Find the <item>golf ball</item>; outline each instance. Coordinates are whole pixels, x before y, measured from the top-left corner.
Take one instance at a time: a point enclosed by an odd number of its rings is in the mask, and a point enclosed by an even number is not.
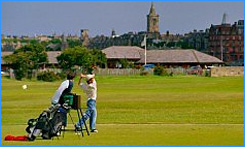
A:
[[[27,85],[23,85],[22,87],[23,89],[27,89]]]

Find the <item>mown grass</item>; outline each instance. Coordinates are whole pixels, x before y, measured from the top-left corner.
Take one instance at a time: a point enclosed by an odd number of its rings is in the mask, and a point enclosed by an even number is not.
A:
[[[244,116],[244,82],[243,77],[226,77],[216,78],[189,76],[163,77],[152,76],[108,76],[104,77],[97,77],[98,89],[97,110],[98,108],[98,124],[99,134],[83,138],[75,138],[76,141],[69,141],[69,137],[74,138],[74,132],[67,132],[64,139],[49,141],[44,141],[40,140],[33,143],[22,143],[16,142],[12,143],[3,141],[5,135],[9,133],[22,135],[28,119],[38,117],[42,110],[46,109],[50,104],[50,100],[61,81],[51,83],[35,81],[18,81],[12,80],[2,77],[1,82],[1,133],[2,145],[42,145],[48,142],[52,145],[150,145],[243,145]],[[72,91],[82,95],[84,101],[83,105],[84,109],[86,100],[85,96],[76,85]],[[28,89],[24,90],[20,87],[24,84],[28,84]],[[208,142],[202,137],[205,137],[210,140]],[[72,111],[74,117],[76,113]],[[12,128],[10,133],[8,128]],[[79,81],[76,78],[75,82]],[[72,124],[68,118],[69,123]]]

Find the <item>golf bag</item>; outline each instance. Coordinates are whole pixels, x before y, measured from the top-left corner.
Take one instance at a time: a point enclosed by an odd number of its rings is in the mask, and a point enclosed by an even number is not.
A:
[[[36,139],[36,137],[40,136],[44,139],[50,139],[55,136],[59,136],[61,133],[62,126],[66,127],[67,115],[67,110],[60,106],[60,104],[55,105],[57,106],[51,106],[48,110],[44,110],[39,116],[38,118],[34,119],[30,119],[28,122],[28,126],[26,129],[26,130],[28,134],[28,138],[31,142],[32,141]]]

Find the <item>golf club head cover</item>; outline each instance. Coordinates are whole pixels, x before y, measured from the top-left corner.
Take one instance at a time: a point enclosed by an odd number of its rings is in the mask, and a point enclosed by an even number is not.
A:
[[[18,136],[8,135],[5,137],[5,141],[28,141],[28,137],[24,135],[22,136]]]

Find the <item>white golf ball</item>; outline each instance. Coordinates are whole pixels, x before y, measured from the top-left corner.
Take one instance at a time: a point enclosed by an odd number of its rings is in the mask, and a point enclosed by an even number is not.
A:
[[[23,85],[22,87],[23,89],[27,89],[27,85]]]

